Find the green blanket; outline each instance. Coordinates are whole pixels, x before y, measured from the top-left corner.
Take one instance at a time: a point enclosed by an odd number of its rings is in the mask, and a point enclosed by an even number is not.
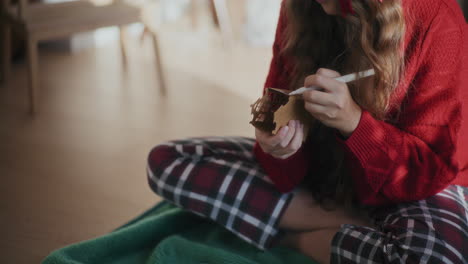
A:
[[[71,245],[53,252],[44,260],[42,264],[114,263],[118,264],[137,263],[154,264],[164,263],[175,264],[179,263],[188,264],[194,263],[217,264],[235,264],[240,263],[244,264],[263,263],[273,264],[280,263],[316,263],[297,252],[281,247],[277,247],[265,252],[257,249],[238,238],[234,235],[209,221],[182,210],[166,202],[162,202],[127,224],[108,234],[94,239]]]

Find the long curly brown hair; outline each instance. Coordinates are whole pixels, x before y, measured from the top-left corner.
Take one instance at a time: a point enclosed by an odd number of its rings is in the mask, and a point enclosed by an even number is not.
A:
[[[284,0],[287,19],[286,33],[281,54],[291,59],[294,65],[289,89],[294,89],[302,86],[306,76],[313,74],[320,68],[331,68],[343,74],[362,71],[372,68],[377,72],[370,87],[369,80],[358,81],[348,85],[351,94],[356,103],[380,120],[385,120],[387,111],[390,107],[390,97],[395,90],[402,76],[404,64],[403,42],[405,33],[405,22],[401,0],[385,0],[381,2],[376,0],[352,0],[352,6],[355,12],[345,17],[339,16],[330,16],[324,12],[320,4],[312,0]],[[354,195],[351,187],[352,183],[344,162],[344,154],[341,148],[337,146],[333,130],[315,122],[315,127],[308,137],[314,146],[314,151],[320,153],[320,168],[314,168],[308,179],[308,185],[315,198],[323,204],[329,201],[345,204],[353,200]]]

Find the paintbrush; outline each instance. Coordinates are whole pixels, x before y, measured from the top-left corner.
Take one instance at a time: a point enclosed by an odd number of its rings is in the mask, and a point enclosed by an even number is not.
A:
[[[371,69],[357,73],[354,73],[342,76],[336,78],[334,79],[341,82],[348,83],[360,79],[368,77],[373,76],[375,73],[374,69]],[[321,89],[318,87],[301,87],[287,94],[291,96],[294,95],[300,95],[305,92],[311,90],[316,90]]]

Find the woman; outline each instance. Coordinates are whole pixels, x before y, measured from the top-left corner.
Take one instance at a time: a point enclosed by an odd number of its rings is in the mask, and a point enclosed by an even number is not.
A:
[[[244,138],[207,138],[168,142],[153,149],[149,156],[148,177],[150,185],[155,192],[185,209],[209,218],[261,249],[269,248],[274,241],[296,248],[321,263],[420,263],[467,263],[468,218],[468,140],[464,136],[468,129],[467,67],[463,64],[468,50],[464,32],[465,22],[460,9],[454,0],[284,0],[273,49],[274,55],[265,87],[295,89],[302,86],[319,86],[320,90],[303,93],[304,107],[316,121],[304,144],[303,125],[293,119],[275,135],[256,129],[256,140]],[[347,85],[333,79],[339,75],[370,69],[375,69],[376,76]]]

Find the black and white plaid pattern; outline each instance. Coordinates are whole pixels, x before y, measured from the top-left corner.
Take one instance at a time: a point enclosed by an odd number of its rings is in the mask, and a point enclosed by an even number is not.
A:
[[[149,155],[147,172],[150,186],[158,194],[177,205],[204,217],[214,220],[246,241],[262,249],[268,248],[278,231],[277,225],[281,215],[288,204],[292,194],[283,194],[277,191],[253,157],[253,150],[254,140],[240,137],[211,137],[213,138],[193,139],[170,142],[155,147]]]
[[[468,264],[468,188],[459,186],[449,186],[447,189],[427,199],[416,202],[404,203],[394,206],[376,209],[372,214],[377,229],[348,225],[343,225],[340,231],[335,236],[332,243],[332,263],[429,263],[462,264]]]
[[[148,178],[151,188],[159,195],[181,207],[204,217],[214,220],[246,241],[262,249],[268,248],[278,232],[278,223],[293,194],[283,194],[277,191],[253,157],[253,139],[234,137],[215,137],[184,140],[165,143],[154,148],[148,157]],[[376,228],[371,228],[344,224],[334,238],[332,244],[332,263],[468,263],[468,188],[459,186],[450,186],[442,192],[425,200],[374,209],[371,215]]]

